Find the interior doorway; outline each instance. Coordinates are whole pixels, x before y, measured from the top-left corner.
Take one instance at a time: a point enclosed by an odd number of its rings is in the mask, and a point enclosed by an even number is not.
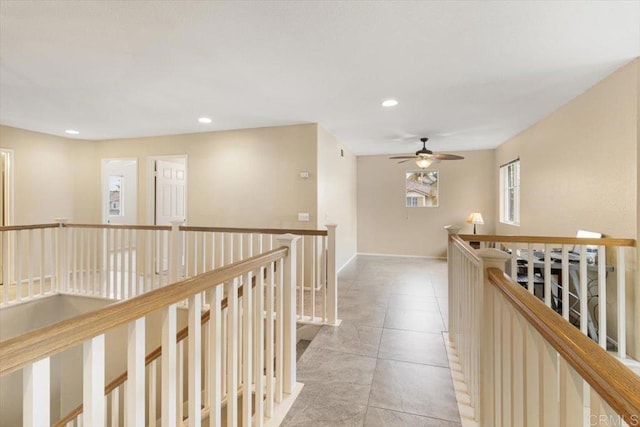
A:
[[[128,224],[130,225],[138,223],[137,212],[137,184],[138,167],[136,158],[114,158],[114,159],[102,159],[102,222],[108,224]]]
[[[13,224],[13,150],[0,148],[0,226],[5,226]],[[11,243],[8,239],[4,237],[0,240],[0,286],[4,283],[6,269],[3,263],[7,262],[7,266],[11,266],[11,260],[6,258],[8,254],[4,253]]]

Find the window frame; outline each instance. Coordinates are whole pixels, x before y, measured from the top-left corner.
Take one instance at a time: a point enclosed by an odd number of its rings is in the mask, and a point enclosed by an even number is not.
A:
[[[500,198],[500,222],[509,225],[520,226],[521,190],[521,174],[520,159],[518,158],[500,166],[499,172],[500,178],[499,188]]]

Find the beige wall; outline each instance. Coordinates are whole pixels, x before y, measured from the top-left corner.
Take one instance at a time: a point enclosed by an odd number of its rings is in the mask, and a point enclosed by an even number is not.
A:
[[[496,229],[498,234],[574,236],[579,228],[600,232],[612,237],[636,238],[637,206],[637,60],[605,79],[497,149],[494,171],[497,184],[498,166],[517,157],[521,159],[521,222],[519,227],[498,223]]]
[[[93,221],[98,219],[92,213],[92,206],[99,204],[100,199],[93,185],[94,181],[99,178],[99,171],[94,167],[96,143],[58,137],[4,126],[0,126],[0,147],[14,150],[13,178],[14,182],[14,224],[50,223],[55,218],[67,218],[74,221]],[[84,178],[77,179],[78,175]]]
[[[317,193],[318,203],[317,226],[321,229],[328,223],[338,224],[336,232],[337,255],[337,268],[344,266],[356,253],[357,236],[357,226],[356,205],[357,201],[356,168],[356,157],[334,137],[323,129],[318,127],[317,145],[318,177],[318,188]]]
[[[635,60],[606,78],[531,127],[496,149],[495,173],[497,178],[499,165],[517,157],[521,158],[521,226],[499,224],[496,199],[497,234],[574,236],[579,228],[599,232],[609,237],[632,238],[637,239],[640,222],[639,201],[640,177],[637,170],[640,163],[639,142],[640,102],[640,61]],[[640,296],[633,285],[627,285],[627,338],[630,350],[640,355],[640,342],[637,338],[640,330]],[[614,274],[609,274],[607,285],[608,315],[608,336],[617,337],[617,297]],[[637,251],[629,250],[625,254],[627,283],[634,284],[633,272],[638,264]],[[607,264],[616,265],[616,254],[610,251],[607,257]]]
[[[370,253],[442,257],[446,256],[447,234],[443,227],[449,224],[465,225],[461,232],[472,232],[472,226],[465,223],[467,216],[472,212],[482,212],[486,224],[479,227],[478,233],[489,234],[494,232],[495,182],[493,149],[455,153],[464,156],[465,160],[455,161],[444,161],[432,168],[440,170],[440,203],[438,208],[405,208],[405,172],[418,169],[410,162],[399,164],[385,156],[368,156],[358,157],[357,165],[358,235],[358,253]]]
[[[104,141],[99,144],[99,158],[138,157],[138,211],[139,223],[148,223],[147,217],[148,180],[147,157],[152,156],[187,155],[187,220],[189,224],[207,226],[278,227],[287,228],[314,228],[317,220],[316,183],[316,124],[288,126],[230,131]],[[309,212],[311,217],[309,222],[297,222],[297,212]],[[307,180],[299,179],[299,171],[309,171],[312,177]]]

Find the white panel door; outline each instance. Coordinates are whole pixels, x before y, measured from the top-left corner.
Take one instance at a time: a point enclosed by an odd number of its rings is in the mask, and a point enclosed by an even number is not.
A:
[[[155,219],[156,225],[170,225],[171,221],[178,221],[186,219],[186,166],[184,162],[180,162],[163,160],[156,160],[156,188]]]

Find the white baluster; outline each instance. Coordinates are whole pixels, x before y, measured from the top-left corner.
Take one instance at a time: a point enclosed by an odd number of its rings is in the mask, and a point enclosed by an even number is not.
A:
[[[535,286],[534,279],[535,261],[533,244],[529,243],[527,249],[527,279],[528,289],[531,294],[534,294],[534,288]]]
[[[83,421],[85,425],[95,427],[103,426],[105,409],[104,404],[105,368],[105,335],[100,335],[84,342],[83,347]]]
[[[253,376],[255,385],[255,417],[254,426],[259,427],[263,425],[264,415],[264,400],[263,396],[264,381],[263,379],[264,365],[264,274],[265,270],[262,268],[254,272],[254,276],[256,280],[254,311],[255,326],[254,331],[254,342],[253,346],[254,352],[254,357],[253,361],[254,367],[254,372]]]
[[[559,382],[560,398],[560,424],[564,427],[583,427],[585,420],[583,420],[583,381],[579,374],[561,357],[559,357],[559,370],[560,378]]]
[[[336,265],[336,224],[327,224],[328,235],[327,268],[327,299],[328,323],[335,326],[339,325],[338,314],[338,285]]]
[[[562,271],[561,275],[562,281],[562,315],[565,320],[569,321],[569,311],[570,307],[569,290],[571,285],[569,279],[569,271],[568,250],[568,246],[563,244],[562,249],[562,257],[561,255],[562,263]]]
[[[238,423],[238,409],[237,405],[238,397],[238,357],[239,353],[238,344],[238,280],[234,278],[228,285],[228,316],[227,325],[228,329],[227,336],[227,410],[227,427],[237,427]]]
[[[16,232],[15,247],[15,266],[16,288],[16,301],[20,301],[22,298],[22,249],[21,238],[22,234],[21,230],[17,230]]]
[[[188,423],[189,427],[201,427],[201,353],[202,349],[201,336],[201,311],[202,303],[201,299],[202,295],[201,292],[189,297],[188,322],[189,333],[188,338],[188,355],[189,359],[188,364]]]
[[[618,317],[617,321],[618,327],[617,331],[618,339],[618,357],[622,358],[626,358],[626,287],[625,276],[626,272],[625,263],[625,252],[623,247],[617,247],[617,301]]]
[[[8,290],[10,281],[9,270],[9,248],[8,250],[9,235],[10,231],[0,232],[2,239],[2,278],[4,286],[2,286],[3,290],[3,298],[2,302],[6,305],[9,301],[9,297]]]
[[[127,406],[126,418],[128,426],[145,426],[145,318],[142,317],[128,324],[128,351],[126,398]]]
[[[284,260],[280,259],[277,263],[276,271],[275,294],[275,353],[275,402],[280,403],[283,397],[283,374],[284,366],[283,362],[284,356],[283,338],[284,330],[284,313],[283,309],[284,305],[283,301],[284,295],[283,287],[284,287],[283,273],[284,269]]]
[[[176,410],[177,402],[176,376],[175,375],[177,362],[176,353],[177,306],[174,304],[167,307],[162,310],[162,343],[161,376],[162,394],[161,409],[162,419],[161,423],[162,427],[176,427],[177,412]]]
[[[599,326],[598,335],[599,345],[606,350],[607,346],[607,321],[606,314],[607,316],[606,308],[607,303],[606,294],[606,261],[605,246],[598,246],[598,322]]]
[[[289,247],[288,253],[284,260],[283,270],[284,274],[283,288],[283,354],[283,391],[286,393],[293,393],[296,382],[296,314],[295,310],[296,304],[296,274],[295,270],[296,262],[296,247],[299,236],[289,235],[278,236],[278,245]]]
[[[579,300],[580,318],[580,329],[586,336],[588,332],[588,321],[589,317],[588,308],[588,294],[587,283],[588,279],[587,274],[587,246],[583,245],[580,249],[579,272],[580,302]]]
[[[271,262],[267,269],[266,310],[266,395],[265,416],[271,417],[273,412],[273,404],[274,398],[273,394],[274,388],[274,345],[275,335],[274,326],[275,298],[274,294],[275,274],[274,275],[275,262]]]
[[[539,349],[540,362],[540,367],[539,371],[542,377],[540,382],[542,387],[541,393],[542,399],[542,427],[556,427],[560,425],[560,409],[559,405],[560,399],[558,392],[558,383],[559,373],[557,352],[546,340],[542,339],[542,344]]]
[[[209,415],[210,423],[210,427],[221,427],[222,399],[222,360],[223,356],[222,349],[222,311],[221,307],[224,288],[222,284],[218,284],[210,292],[210,317],[209,338],[211,350],[209,356],[210,376],[209,388],[210,410]]]
[[[26,258],[27,258],[28,283],[28,297],[31,298],[33,297],[33,268],[32,257],[34,252],[34,248],[33,229],[29,229],[27,233],[27,249],[26,253],[28,254]]]
[[[251,272],[244,275],[243,297],[242,324],[243,330],[242,337],[243,341],[242,362],[243,393],[242,406],[242,423],[244,427],[250,427],[252,416],[252,378],[253,370],[252,366],[253,362],[253,318],[252,277]]]
[[[30,364],[23,368],[23,427],[31,427],[50,426],[50,360],[48,357]]]
[[[149,367],[149,390],[148,394],[149,398],[148,421],[148,427],[155,427],[156,425],[157,414],[156,410],[157,394],[157,387],[156,383],[157,379],[157,365],[156,360],[153,360]]]

